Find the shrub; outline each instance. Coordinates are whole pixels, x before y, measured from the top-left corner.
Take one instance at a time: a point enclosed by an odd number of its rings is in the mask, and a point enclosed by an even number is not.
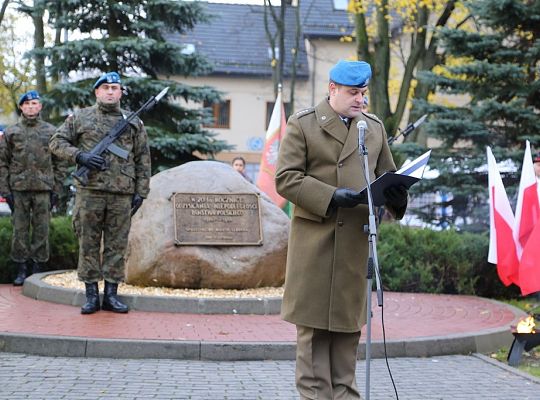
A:
[[[386,289],[393,291],[459,294],[467,294],[491,297],[512,297],[519,294],[515,287],[506,288],[500,283],[495,266],[487,262],[489,239],[486,234],[461,233],[454,230],[441,231],[404,227],[398,224],[383,224],[380,228],[378,245],[380,270],[383,284]]]

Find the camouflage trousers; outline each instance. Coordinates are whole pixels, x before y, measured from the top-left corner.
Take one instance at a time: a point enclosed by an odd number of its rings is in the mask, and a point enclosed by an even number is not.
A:
[[[78,278],[85,283],[92,283],[104,279],[112,283],[119,283],[125,279],[125,262],[124,258],[126,250],[131,221],[130,216],[132,195],[126,194],[117,194],[99,191],[79,189],[76,195],[73,216],[73,226],[79,241]]]
[[[49,233],[50,211],[50,192],[46,191],[13,191],[14,205],[14,210],[12,214],[13,236],[12,235],[11,258],[14,262],[24,262],[30,259],[42,263],[47,262],[49,258]]]

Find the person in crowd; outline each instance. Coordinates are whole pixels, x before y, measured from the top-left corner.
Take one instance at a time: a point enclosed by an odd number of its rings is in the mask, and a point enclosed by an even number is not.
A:
[[[368,237],[364,230],[369,215],[365,193],[360,191],[366,186],[363,170],[363,158],[359,151],[357,122],[361,120],[367,123],[365,142],[369,153],[369,172],[372,179],[396,168],[388,145],[386,132],[380,120],[370,114],[362,114],[362,105],[371,74],[370,64],[360,61],[340,61],[331,69],[327,97],[314,107],[297,112],[288,120],[286,133],[280,146],[276,176],[277,192],[295,205],[289,239],[285,285],[281,314],[283,319],[297,326],[296,385],[301,399],[360,399],[355,379],[356,358],[361,328],[366,322],[366,300],[371,288],[367,288],[366,271],[368,252]],[[392,186],[385,193],[385,205],[398,220],[404,215],[408,200],[407,189],[402,186]]]
[[[231,163],[232,167],[244,177],[248,182],[252,183],[252,180],[247,176],[245,172],[246,162],[244,158],[239,156],[233,159]]]
[[[38,91],[32,90],[21,95],[18,102],[20,117],[16,124],[8,127],[0,138],[0,193],[6,200],[11,210],[13,231],[10,257],[17,267],[17,273],[13,282],[14,286],[21,286],[27,277],[44,269],[49,257],[49,227],[51,210],[57,203],[62,187],[63,172],[61,163],[49,151],[48,143],[56,128],[41,118],[42,103]]]
[[[91,314],[101,309],[121,313],[128,313],[128,306],[120,301],[117,295],[118,285],[125,277],[124,259],[131,222],[131,217],[138,209],[149,192],[150,168],[150,155],[147,136],[142,120],[136,118],[131,121],[126,131],[115,141],[116,145],[126,150],[130,155],[125,159],[108,151],[100,155],[91,154],[90,150],[128,113],[120,108],[120,100],[122,96],[121,78],[117,72],[109,72],[102,75],[93,86],[97,104],[84,108],[69,116],[51,139],[49,145],[53,153],[61,158],[86,167],[90,170],[86,187],[76,181],[76,195],[73,216],[73,226],[79,242],[78,278],[85,283],[86,295],[86,302],[81,309],[81,314]],[[98,282],[104,279],[104,293],[102,306],[99,301]]]

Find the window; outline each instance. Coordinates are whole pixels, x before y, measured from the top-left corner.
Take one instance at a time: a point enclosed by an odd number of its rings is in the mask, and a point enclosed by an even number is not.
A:
[[[213,128],[230,129],[230,100],[225,100],[225,101],[217,103],[204,102],[204,108],[211,108],[212,112],[213,122],[203,125],[206,127]]]
[[[267,102],[266,105],[266,124],[264,128],[265,132],[268,127],[273,110],[275,102]],[[291,114],[292,112],[290,105],[290,103],[284,103],[285,113],[285,119],[286,121]]]
[[[349,0],[333,0],[334,8],[336,10],[347,10]]]

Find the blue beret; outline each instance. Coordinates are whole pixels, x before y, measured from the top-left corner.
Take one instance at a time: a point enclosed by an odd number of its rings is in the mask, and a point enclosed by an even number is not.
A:
[[[20,96],[18,103],[19,106],[21,106],[24,102],[29,100],[40,99],[39,93],[37,91],[33,90],[29,91]]]
[[[348,61],[340,60],[330,71],[330,80],[338,84],[349,86],[362,88],[367,86],[371,77],[372,73],[370,65],[363,61]]]
[[[97,89],[101,84],[106,83],[114,83],[121,84],[121,80],[119,74],[116,72],[109,72],[100,76],[93,86],[94,89]]]

